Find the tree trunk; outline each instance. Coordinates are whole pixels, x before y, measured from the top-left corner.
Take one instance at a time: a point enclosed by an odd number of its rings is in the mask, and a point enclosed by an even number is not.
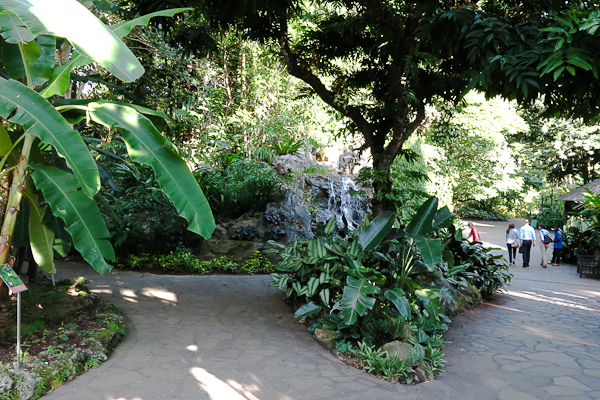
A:
[[[372,201],[372,215],[375,216],[379,215],[388,210],[394,210],[394,203],[388,198],[392,191],[393,182],[392,182],[390,170],[393,159],[390,162],[384,158],[373,157],[373,167],[376,177],[374,180],[373,185],[374,195]]]

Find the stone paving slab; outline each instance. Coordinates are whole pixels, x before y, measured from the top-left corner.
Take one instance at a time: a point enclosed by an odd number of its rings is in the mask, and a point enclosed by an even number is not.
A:
[[[96,275],[90,267],[67,263],[58,263],[59,277],[85,276],[94,282],[88,286],[121,309],[127,317],[128,336],[106,363],[47,395],[45,399],[128,400],[178,399],[210,400],[393,399],[529,400],[534,399],[600,399],[600,281],[578,278],[572,266],[536,268],[540,255],[534,251],[530,268],[512,267],[515,277],[508,291],[480,307],[455,317],[447,337],[451,343],[446,346],[447,370],[434,381],[415,386],[388,383],[343,364],[317,344],[303,326],[292,318],[293,311],[284,304],[280,291],[268,286],[269,276],[175,276],[153,275],[144,278],[141,273],[117,271],[103,276]],[[482,237],[488,246],[500,246],[504,240],[505,223],[477,222]]]

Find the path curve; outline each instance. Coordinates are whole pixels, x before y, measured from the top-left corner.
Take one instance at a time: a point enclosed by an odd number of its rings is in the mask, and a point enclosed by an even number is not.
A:
[[[128,336],[107,362],[44,397],[48,400],[144,400],[167,399],[211,400],[392,399],[530,400],[537,399],[600,399],[600,280],[578,278],[572,266],[542,268],[538,266],[540,257],[536,247],[530,268],[513,267],[514,279],[508,292],[497,296],[494,301],[455,317],[447,338],[452,342],[446,346],[447,369],[434,381],[412,387],[385,382],[343,364],[316,344],[304,327],[292,318],[292,310],[283,304],[281,292],[267,285],[271,278],[264,276],[176,276],[154,275],[146,277],[139,273],[118,271],[102,276],[95,275],[90,267],[67,263],[58,263],[59,277],[85,276],[94,282],[89,287],[120,308],[127,317]],[[506,223],[476,222],[482,237],[488,247],[503,245]]]

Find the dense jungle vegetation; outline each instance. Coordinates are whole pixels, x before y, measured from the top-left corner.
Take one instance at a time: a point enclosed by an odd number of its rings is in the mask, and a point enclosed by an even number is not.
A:
[[[600,148],[598,56],[600,15],[596,4],[555,1],[483,1],[465,4],[453,1],[388,2],[375,0],[306,2],[271,0],[90,1],[60,0],[65,17],[88,23],[86,32],[59,22],[43,0],[0,0],[0,140],[3,225],[0,246],[0,264],[22,259],[25,253],[44,273],[55,273],[54,256],[79,255],[101,274],[113,267],[158,268],[168,272],[268,272],[318,338],[365,369],[391,380],[407,382],[430,380],[443,368],[443,336],[452,315],[501,289],[511,278],[505,261],[480,245],[465,241],[456,218],[489,219],[535,215],[541,222],[563,224],[562,204],[553,200],[561,193],[599,178]],[[371,213],[356,230],[336,227],[336,219],[315,227],[315,237],[272,246],[280,261],[275,267],[259,253],[242,262],[221,258],[206,261],[198,251],[224,223],[261,217],[278,226],[281,216],[264,212],[301,174],[332,174],[326,155],[331,147],[366,155],[371,163],[354,176],[370,193]],[[598,197],[590,196],[577,220],[565,229],[567,248],[573,254],[598,242]],[[280,171],[273,166],[283,155],[300,155],[315,162],[301,171]],[[274,239],[285,238],[287,232],[276,232]]]

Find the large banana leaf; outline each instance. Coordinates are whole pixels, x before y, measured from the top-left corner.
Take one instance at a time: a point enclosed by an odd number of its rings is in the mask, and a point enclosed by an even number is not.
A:
[[[39,55],[30,67],[30,71],[33,85],[40,86],[48,82],[52,75],[55,63],[56,41],[56,37],[45,35],[41,35],[37,37],[35,42],[39,48]]]
[[[358,278],[351,276],[347,276],[347,286],[345,286],[341,302],[341,314],[346,325],[350,326],[355,323],[359,315],[363,316],[367,309],[372,309],[377,299],[367,296],[378,292],[379,288],[371,283],[367,278]]]
[[[406,229],[407,233],[411,236],[426,236],[432,229],[434,216],[437,214],[438,199],[435,197],[431,197],[421,206],[409,224]]]
[[[34,40],[35,36],[20,18],[16,15],[12,13],[2,13],[0,16],[0,33],[8,43],[28,43]],[[2,11],[2,5],[0,2],[0,11]]]
[[[189,222],[188,229],[199,234],[205,238],[209,238],[214,230],[215,224],[210,207],[196,181],[186,164],[174,151],[165,146],[165,140],[156,129],[150,120],[132,108],[122,105],[107,103],[89,103],[90,115],[93,120],[108,127],[121,129],[122,136],[127,146],[128,152],[132,159],[151,166],[162,189],[171,199],[179,213]]]
[[[0,0],[0,12],[10,12],[15,13],[34,36],[45,34],[66,38],[72,43],[79,53],[88,57],[95,61],[121,80],[130,82],[138,78],[144,73],[144,69],[135,56],[115,34],[88,10],[76,0]],[[21,36],[25,36],[27,32],[23,33],[23,27],[18,25],[18,20],[11,32],[20,27]],[[17,34],[11,34],[10,38],[13,43]],[[27,42],[26,38],[18,41],[23,43]],[[2,30],[6,29],[2,25]]]
[[[171,17],[178,13],[193,10],[193,8],[176,8],[174,9],[170,9],[162,10],[155,12],[136,18],[132,20],[117,24],[111,25],[109,27],[117,36],[121,38],[129,34],[132,28],[136,26],[147,26],[151,18],[158,16],[167,16]]]
[[[442,252],[441,239],[436,239],[428,238],[421,236],[414,236],[414,239],[423,259],[423,261],[430,271],[435,271],[435,264],[442,262]]]
[[[173,120],[170,116],[162,112],[158,111],[145,107],[135,104],[129,103],[110,100],[102,100],[102,104],[113,104],[132,108],[142,114],[146,116],[150,119],[150,115],[151,116],[166,120]],[[54,105],[59,106],[86,106],[92,103],[97,103],[99,99],[65,99]],[[83,110],[79,113],[81,118],[85,118],[85,114]],[[73,122],[81,120],[78,118],[74,118]],[[74,109],[68,112],[71,113],[78,110]],[[89,138],[85,140],[90,140]],[[155,122],[151,120],[153,123]]]
[[[11,149],[13,144],[8,133],[2,124],[0,124],[0,156],[5,156]]]
[[[73,51],[71,58],[68,62],[56,68],[53,73],[50,83],[40,94],[46,98],[50,97],[53,95],[64,95],[68,87],[70,80],[70,73],[73,68],[91,63],[91,59],[78,53],[77,51]],[[178,8],[158,11],[120,24],[112,25],[108,27],[117,37],[122,38],[129,33],[134,26],[147,25],[152,17],[159,16],[172,16],[180,12],[192,9],[190,8]]]
[[[437,211],[434,217],[433,226],[435,228],[445,227],[445,228],[449,227],[452,223],[454,217],[447,206],[445,206]]]
[[[54,261],[54,253],[53,249],[54,239],[54,232],[42,223],[46,210],[39,208],[38,196],[33,193],[28,187],[24,192],[29,202],[29,237],[32,253],[35,261],[43,272],[48,273],[56,273]]]
[[[46,212],[43,220],[43,224],[52,230],[54,234],[54,239],[53,248],[54,252],[62,257],[66,257],[69,253],[71,249],[72,245],[72,239],[68,232],[65,229],[65,225],[63,220],[54,216],[51,212]]]
[[[376,217],[360,234],[358,238],[358,242],[361,246],[364,252],[372,250],[379,245],[388,233],[393,225],[394,219],[394,213],[390,211],[387,211]]]
[[[1,60],[5,70],[9,77],[13,79],[19,79],[23,78],[26,74],[20,50],[18,45],[14,44],[4,41],[1,42],[0,50]],[[31,43],[35,44],[35,41],[32,41]]]
[[[294,317],[299,319],[303,318],[319,313],[321,309],[321,307],[314,302],[309,302],[311,303],[306,304],[300,308],[295,312]]]
[[[79,185],[72,175],[56,168],[39,164],[32,164],[33,170],[31,175],[37,188],[43,192],[44,198],[49,204],[54,215],[62,219],[65,223],[65,228],[71,236],[75,247],[86,261],[97,271],[102,274],[113,268],[106,263],[105,259],[114,260],[114,251],[109,240],[110,235],[100,212],[95,202],[84,194]]]
[[[76,67],[89,64],[92,61],[87,57],[80,55],[77,51],[73,51],[72,54],[71,59],[65,63],[57,67],[53,70],[49,85],[43,90],[40,93],[43,97],[48,98],[54,95],[64,96],[69,85],[70,81],[71,70]]]
[[[16,81],[0,78],[0,117],[8,118],[11,122],[22,125],[25,131],[38,137],[43,142],[54,146],[58,153],[65,159],[82,186],[84,191],[89,197],[93,197],[100,187],[100,180],[96,164],[79,134],[71,128],[58,112],[39,94]]]
[[[20,79],[26,75],[24,61],[28,63],[33,85],[37,86],[42,85],[48,81],[52,75],[54,64],[55,64],[56,38],[52,36],[44,35],[40,35],[35,40],[23,45],[23,54],[17,44],[13,44],[3,41],[1,49],[2,51],[2,61],[9,76],[13,79]]]

